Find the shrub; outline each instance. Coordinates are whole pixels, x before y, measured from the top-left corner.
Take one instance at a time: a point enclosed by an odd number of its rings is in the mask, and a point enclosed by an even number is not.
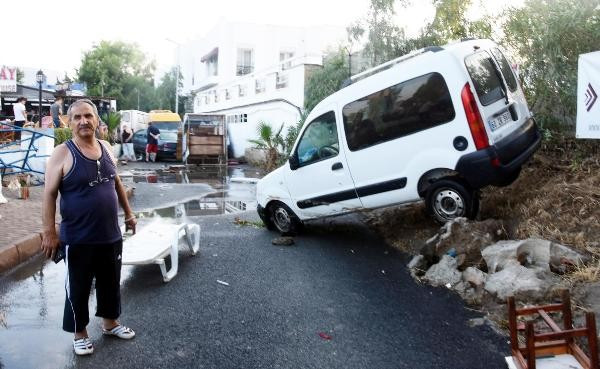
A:
[[[54,146],[57,146],[72,138],[72,132],[70,128],[57,128],[55,129],[54,130]]]

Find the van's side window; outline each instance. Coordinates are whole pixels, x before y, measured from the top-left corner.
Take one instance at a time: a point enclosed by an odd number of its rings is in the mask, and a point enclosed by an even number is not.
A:
[[[486,51],[482,51],[469,56],[465,60],[465,64],[470,75],[481,104],[485,106],[489,105],[505,97],[502,88],[502,82],[494,65],[490,55]]]
[[[502,72],[502,73],[511,92],[515,92],[517,88],[517,82],[509,62],[503,54],[498,48],[492,48],[491,51]]]
[[[350,151],[355,151],[384,142],[392,140],[452,121],[455,116],[455,112],[446,82],[439,73],[430,73],[401,83],[372,94],[350,103],[343,107],[344,127]]]
[[[339,152],[339,144],[334,111],[331,111],[322,115],[310,122],[303,134],[298,145],[297,152],[300,166],[307,165],[314,162],[337,156]]]

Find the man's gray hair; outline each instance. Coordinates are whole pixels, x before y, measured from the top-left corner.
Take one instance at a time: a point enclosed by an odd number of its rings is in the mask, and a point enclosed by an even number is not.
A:
[[[96,106],[91,100],[87,99],[78,99],[69,106],[67,113],[70,121],[72,117],[72,109],[76,106],[82,104],[87,104],[93,108],[93,111],[98,122],[100,121],[98,110]]]

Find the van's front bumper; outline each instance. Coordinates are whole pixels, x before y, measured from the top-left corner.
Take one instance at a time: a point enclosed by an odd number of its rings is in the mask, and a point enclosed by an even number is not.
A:
[[[534,153],[539,147],[541,143],[541,135],[533,118],[531,118],[514,132],[492,146],[463,156],[459,160],[456,167],[456,171],[466,180],[471,187],[477,189],[490,185],[503,186],[511,183],[511,178],[515,180],[521,167]]]
[[[266,209],[259,204],[257,206],[257,212],[260,218],[263,222],[263,223],[267,224],[268,218],[267,219]]]

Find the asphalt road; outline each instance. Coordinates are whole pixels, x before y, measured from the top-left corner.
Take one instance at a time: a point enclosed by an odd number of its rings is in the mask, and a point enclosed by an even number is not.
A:
[[[507,338],[499,336],[486,326],[469,327],[468,320],[479,316],[465,308],[461,300],[444,288],[432,288],[414,283],[406,269],[407,257],[384,246],[381,240],[350,216],[310,227],[290,247],[274,246],[270,242],[276,235],[261,228],[235,225],[232,216],[195,218],[202,226],[200,253],[193,258],[182,250],[178,275],[168,284],[163,283],[157,265],[135,267],[123,286],[123,323],[137,330],[137,337],[131,341],[99,336],[97,319],[93,320],[89,330],[96,350],[92,357],[73,358],[70,367],[82,368],[412,368],[480,369],[506,368],[503,359],[508,350]]]

